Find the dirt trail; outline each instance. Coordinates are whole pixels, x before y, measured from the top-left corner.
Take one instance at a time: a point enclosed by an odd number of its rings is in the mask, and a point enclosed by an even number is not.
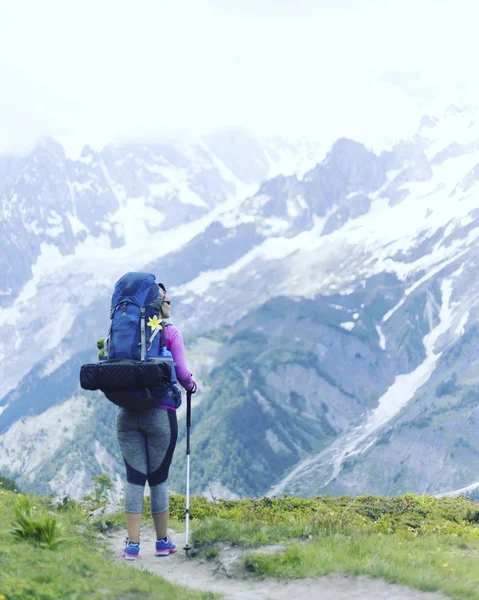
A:
[[[154,552],[155,535],[152,527],[144,527],[142,531],[140,559],[133,562],[126,562],[121,556],[125,536],[123,532],[112,532],[108,539],[116,561],[123,563],[126,568],[134,568],[147,570],[166,579],[171,583],[180,584],[186,587],[224,594],[224,600],[313,600],[321,599],[332,600],[445,600],[447,596],[437,593],[426,593],[402,586],[390,584],[379,579],[363,576],[350,576],[339,574],[334,574],[315,579],[292,580],[283,582],[271,579],[259,580],[245,577],[241,572],[240,558],[244,550],[225,547],[214,560],[201,559],[196,557],[186,558],[185,553],[182,549],[185,543],[185,533],[169,532],[178,548],[178,552],[168,557],[155,557]],[[260,550],[266,552],[281,551],[282,546],[272,546]]]

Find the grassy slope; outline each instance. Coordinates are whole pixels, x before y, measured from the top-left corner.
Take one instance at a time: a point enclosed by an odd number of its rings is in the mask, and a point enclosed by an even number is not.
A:
[[[479,599],[479,503],[462,498],[457,499],[410,495],[393,498],[368,496],[356,497],[333,497],[327,495],[309,499],[286,497],[271,499],[209,502],[200,496],[191,499],[192,543],[197,550],[210,558],[214,558],[221,543],[252,548],[244,557],[244,564],[253,576],[269,576],[277,578],[298,578],[324,575],[333,572],[370,575],[424,590],[440,591],[457,600]],[[83,598],[173,598],[177,599],[212,598],[212,594],[190,591],[174,587],[155,576],[112,563],[98,541],[95,527],[87,524],[87,513],[72,501],[55,514],[71,541],[55,550],[37,547],[28,542],[15,540],[8,532],[14,524],[17,495],[14,491],[0,491],[0,600]],[[170,504],[171,526],[178,530],[183,529],[184,497],[172,494]],[[253,553],[256,546],[279,542],[286,543],[287,552],[277,555],[262,555]],[[30,497],[40,514],[52,509],[47,498]],[[124,514],[118,513],[105,519],[111,527],[124,526]],[[152,519],[145,501],[145,520]]]
[[[202,518],[193,528],[193,543],[213,555],[214,546],[221,542],[252,547],[259,545],[286,541],[288,550],[283,554],[270,555],[250,553],[244,556],[245,566],[255,575],[279,578],[295,578],[321,576],[333,572],[353,574],[366,574],[426,591],[440,591],[457,600],[479,599],[479,503],[462,498],[457,499],[410,495],[393,498],[366,496],[353,498],[322,496],[309,500],[287,497],[274,500],[221,501],[215,505],[196,498],[192,508],[192,515]],[[181,500],[177,499],[171,504],[175,515],[175,501],[181,507]]]
[[[67,542],[55,549],[42,548],[27,541],[16,540],[9,532],[13,527],[15,519],[14,511],[18,501],[17,494],[12,491],[0,491],[0,600],[7,600],[58,600],[75,598],[75,600],[120,599],[124,600],[136,598],[148,599],[203,600],[214,598],[213,594],[192,591],[172,585],[162,579],[147,572],[142,572],[111,562],[97,539],[96,530],[87,523],[87,513],[81,510],[77,504],[72,503],[56,514],[57,520],[62,523]],[[36,515],[44,515],[52,509],[47,498],[31,497]]]

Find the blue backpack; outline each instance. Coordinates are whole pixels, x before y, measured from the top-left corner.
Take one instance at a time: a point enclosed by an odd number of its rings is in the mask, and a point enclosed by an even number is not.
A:
[[[110,310],[111,326],[105,342],[105,357],[97,363],[82,365],[80,373],[80,381],[82,389],[101,390],[110,401],[120,406],[134,410],[144,410],[161,404],[178,408],[181,403],[181,394],[174,384],[177,382],[173,359],[165,344],[165,329],[168,325],[160,319],[162,296],[154,275],[150,273],[136,272],[129,272],[119,279],[113,292]]]

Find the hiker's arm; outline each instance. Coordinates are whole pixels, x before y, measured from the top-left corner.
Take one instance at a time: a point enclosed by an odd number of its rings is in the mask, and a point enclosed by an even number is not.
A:
[[[192,390],[194,387],[194,383],[185,362],[183,337],[180,332],[175,328],[168,328],[171,329],[170,338],[170,350],[173,356],[177,378],[180,384],[187,390]]]

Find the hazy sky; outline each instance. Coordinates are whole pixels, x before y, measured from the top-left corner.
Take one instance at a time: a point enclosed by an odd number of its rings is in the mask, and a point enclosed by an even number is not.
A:
[[[478,102],[479,74],[476,63],[479,52],[479,4],[472,0],[147,0],[0,0],[0,148],[24,148],[46,133],[77,144],[89,142],[97,147],[111,139],[199,133],[223,126],[244,126],[258,133],[328,139],[346,134],[372,144],[375,140],[410,134],[417,124],[420,115],[444,103]]]

